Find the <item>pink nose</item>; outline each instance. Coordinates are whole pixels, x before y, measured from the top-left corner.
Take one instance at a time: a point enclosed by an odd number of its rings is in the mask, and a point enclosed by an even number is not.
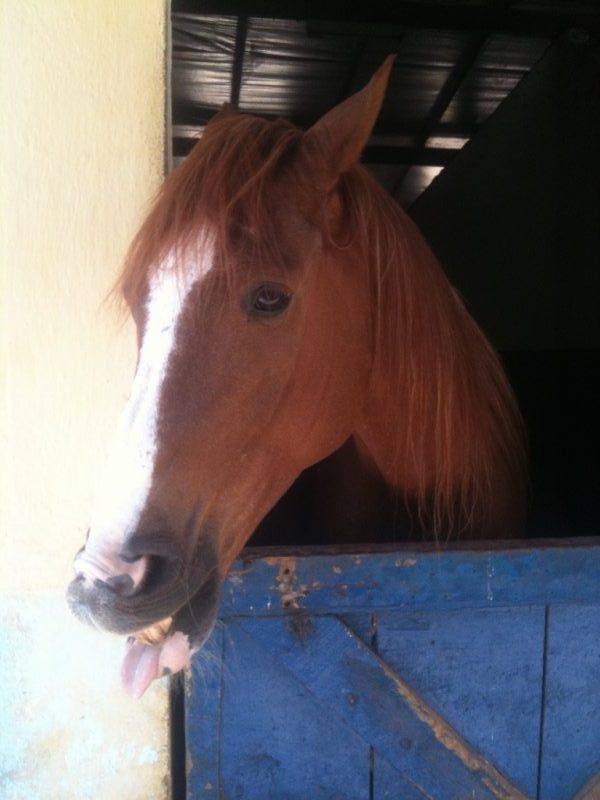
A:
[[[124,559],[117,551],[107,547],[99,547],[88,540],[86,547],[78,553],[74,562],[75,572],[93,582],[99,581],[108,586],[117,594],[123,596],[129,596],[138,592],[142,587],[149,565],[149,558],[145,556],[140,556],[134,559]]]

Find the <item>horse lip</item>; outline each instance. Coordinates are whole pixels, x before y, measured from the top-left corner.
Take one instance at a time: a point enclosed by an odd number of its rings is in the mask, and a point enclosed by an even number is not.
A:
[[[216,595],[220,587],[218,576],[218,564],[203,572],[200,584],[194,585],[193,578],[189,581],[191,590],[182,597],[180,593],[162,592],[157,596],[155,604],[149,599],[134,595],[129,597],[117,594],[109,587],[88,580],[82,575],[77,575],[67,587],[66,598],[69,609],[78,620],[97,629],[122,634],[128,634],[138,632],[169,616],[174,616],[193,603],[193,599],[208,589]],[[186,581],[180,580],[168,588],[185,586]]]

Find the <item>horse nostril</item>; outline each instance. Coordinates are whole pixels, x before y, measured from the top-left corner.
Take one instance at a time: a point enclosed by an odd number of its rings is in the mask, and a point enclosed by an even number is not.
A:
[[[77,555],[75,559],[75,567],[78,581],[82,578],[90,581],[99,588],[108,589],[116,595],[124,597],[128,597],[138,592],[144,583],[150,560],[142,555],[130,562],[122,559],[116,551],[109,547],[101,547],[88,543]]]
[[[133,564],[137,562],[145,556],[140,554],[136,555],[131,555],[123,552],[119,555],[122,561],[128,564]]]
[[[125,574],[119,575],[107,577],[103,582],[116,594],[123,597],[127,597],[132,595],[138,590],[131,575]]]
[[[137,534],[128,538],[120,547],[116,547],[112,542],[92,537],[77,555],[75,561],[76,581],[86,584],[80,588],[84,593],[95,587],[97,598],[103,598],[102,602],[109,605],[116,603],[125,604],[129,607],[138,602],[151,601],[155,597],[160,595],[164,588],[176,584],[182,573],[182,558],[171,537],[164,536],[154,536]]]
[[[119,573],[126,573],[135,577],[143,569],[143,576],[141,580],[136,582],[136,591],[148,596],[177,580],[181,573],[183,564],[182,555],[172,535],[165,533],[138,533],[130,536],[121,549],[119,556],[122,563],[128,565],[126,569],[121,569]]]
[[[145,594],[151,594],[173,581],[180,571],[180,560],[161,556],[152,555],[147,558],[147,567],[141,589]]]

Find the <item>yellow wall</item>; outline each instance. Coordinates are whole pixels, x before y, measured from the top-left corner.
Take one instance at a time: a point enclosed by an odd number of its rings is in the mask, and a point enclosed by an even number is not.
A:
[[[72,557],[83,542],[89,518],[93,489],[110,435],[129,389],[134,359],[133,329],[102,303],[115,278],[123,253],[163,172],[166,0],[0,0],[1,93],[0,164],[0,380],[0,705],[3,721],[0,733],[0,795],[5,800],[67,800],[85,797],[161,800],[169,795],[168,680],[157,681],[140,702],[126,697],[119,686],[119,666],[124,650],[124,639],[87,630],[68,615],[63,593],[72,573]]]
[[[1,537],[0,588],[7,590],[62,588],[70,575],[71,559],[86,532],[94,483],[109,436],[128,391],[132,371],[133,341],[130,330],[123,331],[115,312],[101,307],[145,203],[159,184],[163,172],[165,0],[2,0],[2,79],[0,160],[2,171],[2,329],[2,412],[0,532]]]

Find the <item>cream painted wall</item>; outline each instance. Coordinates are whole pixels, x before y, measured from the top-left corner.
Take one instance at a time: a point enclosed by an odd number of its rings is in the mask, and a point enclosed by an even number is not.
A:
[[[0,706],[4,723],[0,728],[0,796],[3,800],[162,799],[169,796],[168,682],[158,681],[140,702],[126,698],[119,685],[119,665],[124,646],[122,639],[87,630],[68,615],[62,594],[71,574],[72,557],[83,541],[90,511],[93,489],[110,435],[129,390],[134,360],[133,329],[102,303],[117,274],[123,253],[163,173],[166,0],[0,0],[1,93],[0,100],[0,390],[1,408],[0,431]]]
[[[102,302],[115,278],[123,253],[149,198],[159,184],[163,173],[165,0],[2,0],[2,117],[0,151],[2,170],[2,357],[2,468],[0,589],[62,589],[70,575],[71,559],[86,531],[94,483],[109,436],[128,391],[132,372],[133,342],[131,331]]]

